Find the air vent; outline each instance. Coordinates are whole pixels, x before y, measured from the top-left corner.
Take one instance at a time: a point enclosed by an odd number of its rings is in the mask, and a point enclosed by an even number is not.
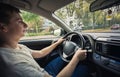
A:
[[[111,39],[111,41],[118,42],[120,43],[120,39]]]
[[[114,37],[110,37],[112,38],[97,38],[97,41],[102,41],[109,42],[120,43],[120,38]]]

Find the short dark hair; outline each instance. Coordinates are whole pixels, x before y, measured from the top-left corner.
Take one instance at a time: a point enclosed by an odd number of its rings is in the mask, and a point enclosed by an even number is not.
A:
[[[8,24],[10,19],[11,19],[12,15],[13,12],[20,13],[20,10],[17,8],[9,4],[1,3],[0,4],[0,23]]]

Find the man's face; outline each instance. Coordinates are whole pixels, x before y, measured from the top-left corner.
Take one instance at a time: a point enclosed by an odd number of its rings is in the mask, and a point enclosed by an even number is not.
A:
[[[25,32],[26,32],[27,24],[23,22],[23,21],[20,15],[18,14],[20,13],[15,13],[15,11],[12,15],[12,18],[10,20],[8,26],[7,24],[7,29],[8,31],[7,32],[10,37],[14,38],[19,39],[23,36],[24,36]]]

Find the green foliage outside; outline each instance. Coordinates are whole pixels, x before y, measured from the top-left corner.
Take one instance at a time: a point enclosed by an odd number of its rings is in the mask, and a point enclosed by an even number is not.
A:
[[[71,19],[68,17],[72,17],[70,16],[74,17],[73,21],[73,23],[75,19],[76,20],[78,21],[74,23],[77,23],[78,26],[80,22],[81,23],[84,25],[83,30],[88,30],[86,31],[96,29],[97,32],[97,30],[100,31],[97,29],[101,29],[105,30],[103,29],[109,29],[106,31],[110,31],[110,27],[115,24],[120,24],[120,19],[119,21],[120,17],[120,13],[119,12],[117,13],[113,12],[112,17],[112,19],[111,20],[107,20],[106,16],[108,15],[107,11],[99,10],[101,11],[91,12],[89,11],[89,7],[91,2],[95,0],[76,0],[76,2],[72,3],[69,5],[64,7],[63,9],[57,11],[59,12],[56,12],[56,15],[60,16],[60,17],[65,20],[67,19]],[[72,28],[71,24],[68,25]],[[112,7],[111,10],[112,8],[114,12],[114,10]],[[65,12],[63,11],[64,9],[65,11]],[[71,23],[71,21],[68,22]]]
[[[46,35],[50,35],[52,33],[48,32],[42,32],[38,33],[27,33],[26,36],[39,36]]]
[[[28,31],[26,35],[27,36],[37,36],[46,35],[50,35],[50,31],[44,31],[42,30],[43,20],[44,18],[38,15],[24,11],[20,11],[22,12],[21,15],[24,21],[27,23],[28,27]]]

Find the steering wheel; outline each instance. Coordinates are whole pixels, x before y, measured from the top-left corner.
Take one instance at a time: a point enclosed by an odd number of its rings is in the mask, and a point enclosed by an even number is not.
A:
[[[61,45],[59,49],[59,54],[63,61],[64,60],[65,62],[69,62],[73,56],[74,54],[77,51],[78,48],[84,49],[85,40],[82,34],[76,32],[71,32],[67,34],[63,38],[66,39]],[[69,38],[69,36],[74,34],[74,35],[77,35],[79,38],[81,43],[81,46],[79,47],[77,44],[71,41]],[[61,47],[61,46],[63,46]],[[61,48],[61,49],[60,49]]]

